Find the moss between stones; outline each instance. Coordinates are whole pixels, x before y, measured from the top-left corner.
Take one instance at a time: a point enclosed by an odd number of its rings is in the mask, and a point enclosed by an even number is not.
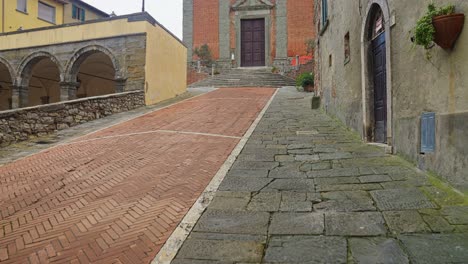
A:
[[[435,197],[433,193],[428,190],[423,188],[422,191],[430,198],[438,203],[442,206],[447,205],[468,205],[468,192],[461,192],[457,190],[452,187],[447,183],[442,180],[433,172],[427,172],[428,179],[432,186],[436,188],[442,192],[442,197]]]

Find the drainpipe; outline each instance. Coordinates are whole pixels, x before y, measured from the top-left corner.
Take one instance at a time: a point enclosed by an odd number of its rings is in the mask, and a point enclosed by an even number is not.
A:
[[[5,31],[4,27],[5,29],[5,3],[4,1],[6,0],[2,0],[2,33],[6,32]]]

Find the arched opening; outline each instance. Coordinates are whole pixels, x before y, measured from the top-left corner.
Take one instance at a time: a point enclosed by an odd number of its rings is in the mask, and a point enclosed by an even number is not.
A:
[[[12,109],[12,79],[11,74],[12,74],[9,69],[6,65],[0,62],[0,111],[2,111]]]
[[[72,67],[71,73],[71,80],[76,81],[78,86],[77,88],[76,97],[79,98],[90,97],[115,93],[116,91],[116,84],[115,80],[116,76],[116,70],[113,62],[109,56],[103,52],[97,50],[93,50],[84,53],[79,56]]]
[[[21,76],[22,78],[22,85],[27,86],[27,105],[24,101],[21,107],[41,105],[52,103],[60,102],[60,69],[56,62],[53,61],[51,57],[45,56],[40,56],[34,58],[28,62],[23,71]]]
[[[386,73],[386,50],[385,25],[382,10],[378,5],[375,4],[370,14],[370,20],[371,26],[369,27],[368,38],[370,42],[368,68],[369,66],[369,78],[372,89],[369,89],[371,120],[372,120],[371,141],[379,143],[387,143],[387,96]]]
[[[363,109],[364,137],[367,141],[392,145],[392,105],[390,57],[390,28],[388,7],[385,0],[373,0],[369,5],[367,11],[367,16],[364,22],[362,36],[363,94]]]

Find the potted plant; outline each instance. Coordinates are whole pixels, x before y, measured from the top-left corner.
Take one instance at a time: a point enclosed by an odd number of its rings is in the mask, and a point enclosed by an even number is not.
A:
[[[435,29],[434,42],[444,49],[453,49],[454,46],[462,31],[464,24],[465,14],[455,13],[455,7],[452,5],[448,11],[451,13],[444,15],[439,15],[433,18],[433,24]]]
[[[313,73],[303,73],[299,75],[296,80],[296,85],[304,88],[304,91],[311,92],[313,91],[314,83],[314,77]]]
[[[455,5],[449,5],[437,8],[433,3],[428,5],[428,10],[426,14],[418,20],[415,29],[414,43],[428,49],[432,48],[434,42],[444,49],[452,49],[463,28],[464,20],[464,14],[459,14],[455,13]],[[427,53],[428,60],[431,54]]]

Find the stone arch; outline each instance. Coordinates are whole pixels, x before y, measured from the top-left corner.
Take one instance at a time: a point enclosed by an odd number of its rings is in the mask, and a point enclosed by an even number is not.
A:
[[[369,96],[374,88],[372,73],[370,70],[371,60],[370,56],[371,48],[371,41],[369,34],[373,25],[372,23],[372,19],[375,12],[380,9],[383,15],[385,31],[385,42],[386,52],[385,56],[386,60],[386,96],[387,102],[386,106],[387,118],[387,123],[386,132],[388,145],[393,146],[393,119],[392,74],[391,51],[391,16],[389,6],[387,0],[370,0],[366,9],[366,15],[362,22],[361,35],[361,57],[362,99],[363,129],[362,134],[364,139],[370,141],[373,118],[371,116],[373,110],[370,109],[371,105]]]
[[[90,45],[82,48],[76,52],[68,62],[66,70],[66,77],[67,83],[72,84],[72,88],[76,89],[77,97],[83,97],[94,96],[117,92],[123,92],[126,80],[123,76],[121,64],[117,58],[111,50],[105,47],[98,45]],[[92,70],[93,74],[88,73],[85,69]]]
[[[112,63],[114,67],[115,71],[115,79],[124,79],[123,74],[121,64],[114,54],[111,50],[103,46],[97,45],[92,45],[88,46],[82,48],[75,53],[69,61],[66,68],[67,81],[72,82],[76,81],[75,78],[79,70],[81,64],[85,61],[87,57],[95,53],[101,52],[108,56]]]
[[[16,77],[16,72],[9,62],[9,61],[1,57],[0,58],[0,64],[4,65],[8,70],[10,74],[12,81],[15,81]]]
[[[19,94],[19,106],[22,107],[32,106],[57,102],[61,100],[60,84],[64,81],[64,72],[62,64],[53,54],[43,51],[39,51],[31,54],[24,58],[17,69],[16,88]]]
[[[50,59],[57,67],[59,71],[60,75],[60,81],[64,81],[64,68],[60,62],[55,56],[48,52],[43,51],[39,51],[31,54],[22,60],[17,70],[17,85],[22,87],[26,86],[29,82],[30,76],[33,68],[36,63],[45,58]]]
[[[0,57],[0,111],[11,109],[13,107],[12,96],[13,98],[13,93],[12,89],[14,84],[15,78],[15,73],[9,62],[5,58]]]

